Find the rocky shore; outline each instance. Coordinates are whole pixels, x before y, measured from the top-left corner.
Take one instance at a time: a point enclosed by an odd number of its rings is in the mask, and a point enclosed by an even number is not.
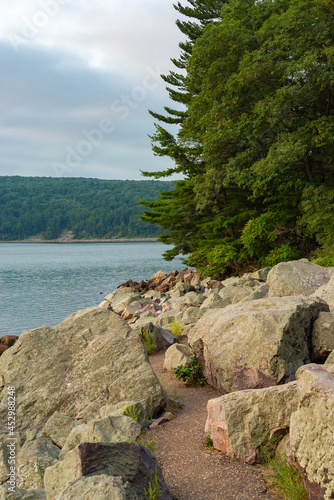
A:
[[[165,369],[171,370],[195,357],[201,364],[206,381],[222,394],[209,402],[205,432],[210,433],[214,447],[234,459],[250,463],[258,462],[264,445],[279,442],[279,451],[299,469],[311,500],[334,498],[334,268],[324,268],[303,259],[220,281],[204,277],[193,270],[174,271],[166,276],[161,270],[148,280],[137,283],[130,280],[105,297],[101,304],[73,314],[54,328],[45,327],[23,332],[17,341],[10,339],[0,358],[0,416],[1,422],[0,499],[136,499],[149,498],[149,489],[158,488],[162,500],[172,498],[154,454],[137,440],[142,430],[164,414],[167,401],[165,393],[152,369],[141,339],[149,331],[157,349],[165,350]],[[187,347],[170,331],[187,334]]]

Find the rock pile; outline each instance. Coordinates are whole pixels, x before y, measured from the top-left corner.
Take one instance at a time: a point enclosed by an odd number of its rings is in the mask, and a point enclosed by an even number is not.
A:
[[[159,484],[162,499],[172,499],[154,455],[136,441],[141,430],[155,417],[159,417],[165,405],[164,393],[149,363],[141,338],[149,338],[158,349],[166,350],[165,368],[170,370],[194,357],[201,363],[208,383],[220,390],[222,397],[209,401],[206,432],[210,432],[215,447],[235,459],[253,463],[260,459],[262,447],[283,438],[279,446],[300,470],[311,499],[334,499],[334,269],[327,269],[303,259],[222,281],[203,277],[194,270],[174,271],[168,275],[160,271],[145,282],[136,283],[130,280],[108,295],[99,306],[76,312],[55,328],[44,327],[26,332],[0,358],[0,419],[5,422],[8,410],[8,387],[16,387],[16,433],[17,479],[16,498],[57,499],[84,498],[144,498],[150,485]],[[0,450],[0,499],[12,499],[8,493],[9,463],[8,447],[4,444]],[[188,334],[188,347],[178,341],[180,334]],[[7,443],[6,429],[1,429],[1,442]]]
[[[209,402],[206,432],[210,432],[215,447],[233,458],[253,463],[260,459],[262,449],[269,443],[277,442],[284,436],[280,445],[290,461],[300,469],[310,499],[334,498],[334,269],[321,267],[306,260],[297,261],[278,264],[273,269],[267,268],[251,274],[219,281],[203,278],[195,270],[167,276],[160,271],[146,283],[136,284],[129,282],[108,296],[101,305],[116,312],[124,318],[138,334],[146,329],[152,332],[160,327],[171,329],[171,322],[179,324],[188,336],[189,348],[177,343],[166,351],[165,368],[171,370],[195,356],[201,364],[208,383],[220,390],[223,396]]]

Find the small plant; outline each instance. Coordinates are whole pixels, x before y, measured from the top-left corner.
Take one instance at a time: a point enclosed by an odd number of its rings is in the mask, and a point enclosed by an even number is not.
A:
[[[139,335],[141,339],[145,349],[148,355],[153,354],[156,352],[157,348],[155,337],[153,332],[147,330],[143,330]]]
[[[303,485],[302,479],[297,469],[285,461],[285,457],[279,456],[270,460],[266,465],[269,469],[269,484],[284,493],[286,500],[307,500],[308,496]]]
[[[304,488],[301,476],[296,468],[285,461],[285,456],[277,455],[276,450],[278,444],[282,436],[278,435],[275,435],[269,438],[269,432],[263,434],[260,445],[258,449],[258,458],[263,462],[268,471],[268,476],[269,486],[275,487],[283,493],[286,500],[307,500],[308,496]]]
[[[153,401],[153,397],[154,396],[150,395],[149,404],[148,416],[149,420],[153,420],[154,406]]]
[[[201,366],[195,359],[191,359],[186,365],[179,365],[174,371],[174,373],[178,379],[182,380],[188,384],[197,384],[202,386],[206,384],[206,380],[203,375]]]
[[[183,329],[181,325],[177,319],[175,317],[172,322],[170,324],[170,329],[173,334],[177,337],[179,338],[180,337],[183,335]]]
[[[151,479],[149,483],[149,487],[148,490],[144,490],[146,500],[158,500],[164,492],[161,490],[157,475],[157,468],[154,475],[151,475]]]
[[[154,435],[152,435],[152,439],[150,440],[144,440],[144,438],[143,438],[138,442],[144,446],[154,453],[156,452],[158,448],[158,444],[156,443],[156,439]]]
[[[124,410],[124,414],[128,416],[137,422],[139,422],[141,415],[142,411],[141,408],[137,409],[135,404],[132,405],[128,407]],[[142,425],[145,421],[145,415],[143,415],[140,422]]]
[[[209,430],[208,436],[206,438],[205,443],[205,447],[209,449],[213,449],[213,441],[211,437],[211,433]]]

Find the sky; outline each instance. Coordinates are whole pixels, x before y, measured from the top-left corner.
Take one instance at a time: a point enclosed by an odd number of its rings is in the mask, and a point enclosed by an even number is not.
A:
[[[153,156],[149,134],[154,133],[154,120],[147,111],[163,112],[163,107],[172,104],[160,75],[168,73],[174,67],[169,58],[178,57],[180,50],[177,43],[183,38],[174,22],[181,16],[173,7],[173,0],[53,0],[12,0],[2,5],[0,23],[0,175],[11,175],[57,177],[89,177],[105,179],[143,179],[140,170],[164,170],[172,165],[170,159]]]

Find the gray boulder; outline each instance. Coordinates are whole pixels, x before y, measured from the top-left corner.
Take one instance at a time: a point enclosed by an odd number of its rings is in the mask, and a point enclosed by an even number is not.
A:
[[[71,417],[69,417],[56,411],[50,418],[45,425],[43,429],[43,432],[46,437],[51,439],[53,443],[60,448],[62,448],[68,436],[74,427],[78,426],[78,422],[74,421]]]
[[[135,441],[141,433],[141,425],[133,419],[124,415],[108,417],[90,421],[88,424],[79,426],[73,429],[66,440],[58,458],[63,459],[68,452],[72,450],[78,445],[85,442],[88,443],[113,443]]]
[[[127,401],[113,405],[109,405],[105,406],[100,409],[100,414],[101,418],[108,417],[114,417],[123,415],[128,416],[132,418],[141,425],[141,428],[146,428],[149,424],[149,416],[140,402],[130,401]]]
[[[59,448],[53,444],[51,440],[46,438],[42,433],[40,433],[32,440],[27,440],[20,449],[17,454],[17,486],[22,489],[42,489],[45,470],[56,462],[59,456]]]
[[[110,308],[118,314],[121,314],[128,305],[133,301],[140,299],[141,297],[137,290],[129,287],[122,287],[117,289],[105,297],[105,298],[99,306],[105,308]]]
[[[325,365],[330,364],[334,364],[334,350],[333,350],[328,357],[325,363]]]
[[[254,279],[262,281],[267,281],[267,279],[268,275],[272,268],[270,267],[267,267],[263,268],[250,274],[250,276],[253,280]]]
[[[189,360],[190,362],[191,356],[191,352],[188,346],[181,344],[175,344],[166,351],[165,356],[163,368],[168,371],[172,371],[176,368],[181,365],[186,365]]]
[[[298,384],[299,398],[298,410],[292,414],[290,425],[290,441],[291,453],[303,477],[305,486],[310,498],[318,499],[323,498],[327,500],[334,497],[334,365],[322,365],[310,364],[299,369],[296,375]]]
[[[274,438],[288,432],[291,413],[297,409],[298,403],[297,382],[291,382],[285,385],[259,389],[247,390],[235,392],[208,401],[208,414],[205,429],[213,441],[213,446],[233,459],[237,459],[249,463],[253,463],[261,457],[262,449]]]
[[[245,302],[255,300],[257,300],[268,297],[269,289],[270,289],[269,285],[265,284],[260,284],[262,285],[257,286],[250,294],[242,298],[239,302]]]
[[[62,323],[54,328],[43,327],[38,329],[24,332],[14,346],[3,354],[0,359],[0,372],[5,384],[1,389],[0,398],[0,418],[5,421],[7,410],[7,401],[6,386],[16,386],[16,426],[22,429],[44,425],[54,412],[58,411],[74,419],[87,421],[98,415],[101,407],[126,400],[139,400],[147,409],[150,405],[156,413],[165,406],[163,390],[149,362],[141,341],[123,319],[113,312],[97,307],[93,307],[73,314]]]
[[[262,299],[229,306],[223,309],[213,309],[206,312],[189,333],[188,338],[189,344],[197,359],[201,362],[207,382],[218,389],[224,394],[232,391],[255,388],[261,388],[292,381],[298,368],[310,360],[309,348],[313,323],[318,316],[320,311],[329,311],[326,303],[320,299],[301,297],[278,297],[270,299]]]
[[[320,312],[319,316],[315,322],[312,333],[312,346],[313,350],[312,355],[312,360],[320,363],[325,361],[334,349],[334,314],[329,312]]]
[[[314,292],[312,296],[316,296],[321,298],[327,302],[330,308],[331,309],[329,310],[334,312],[334,269],[332,268],[327,268],[330,276],[330,278],[328,282],[319,288]]]
[[[135,490],[131,486],[130,481],[125,481],[123,477],[117,476],[109,476],[104,474],[87,477],[82,476],[68,483],[62,491],[53,500],[71,500],[75,499],[86,500],[106,500],[139,500]]]
[[[48,468],[45,474],[44,481],[47,498],[49,500],[53,499],[59,495],[65,494],[66,488],[75,481],[81,478],[87,478],[94,477],[103,480],[105,476],[115,476],[123,479],[124,483],[128,483],[139,499],[145,498],[145,490],[148,490],[150,482],[153,483],[155,474],[162,492],[160,500],[173,500],[163,479],[161,469],[155,457],[149,450],[138,443],[122,443],[112,444],[89,443],[82,443],[67,454],[63,460]],[[57,497],[63,500],[70,497],[64,496]],[[81,488],[81,494],[85,494]],[[74,488],[74,499],[76,494]]]
[[[267,282],[270,286],[269,297],[280,297],[287,296],[304,295],[308,296],[314,293],[320,286],[327,284],[330,278],[330,274],[328,269],[308,261],[307,259],[302,259],[297,261],[283,262],[278,264],[272,268],[267,277]]]
[[[26,490],[21,488],[15,487],[14,492],[8,490],[8,486],[3,484],[0,488],[0,500],[46,500],[45,490],[43,489]]]

